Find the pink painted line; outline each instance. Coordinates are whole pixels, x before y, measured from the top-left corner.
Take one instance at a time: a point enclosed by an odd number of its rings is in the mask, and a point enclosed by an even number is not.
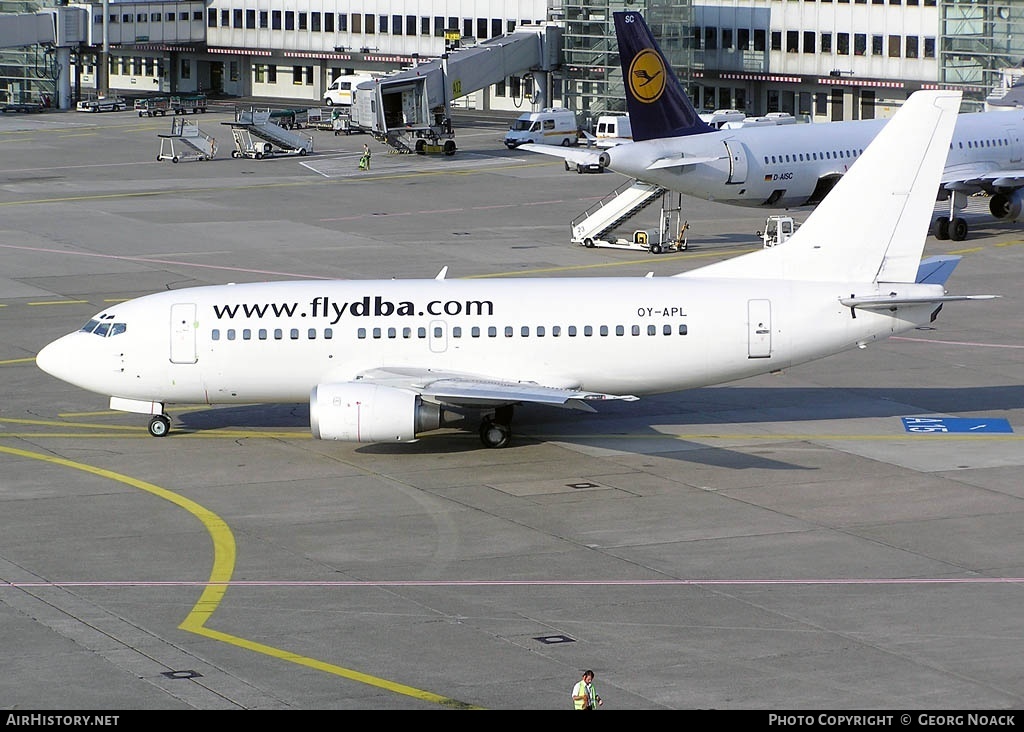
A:
[[[893,336],[890,340],[897,340],[902,341],[928,343],[944,345],[953,345],[977,347],[999,348],[1018,349],[1024,349],[1024,345],[999,344],[972,342],[949,341],[934,339],[927,339]]]
[[[75,256],[147,263],[186,266],[207,269],[269,275],[294,277],[302,279],[320,279],[327,280],[335,278],[318,275],[302,274],[216,265],[196,263],[187,261],[113,255],[85,252],[77,252],[53,249],[0,244],[0,248],[12,249],[45,253],[53,253],[65,256]]]
[[[72,581],[40,582],[0,582],[0,588],[119,587],[144,587],[177,586],[202,587],[210,586],[239,587],[255,586],[282,587],[432,587],[488,586],[503,587],[536,586],[747,586],[812,585],[904,585],[929,584],[1024,584],[1024,578],[1004,577],[994,578],[976,577],[972,578],[888,578],[812,579],[772,579],[640,580],[524,580],[514,581],[458,580],[322,581],[258,580],[242,581]]]

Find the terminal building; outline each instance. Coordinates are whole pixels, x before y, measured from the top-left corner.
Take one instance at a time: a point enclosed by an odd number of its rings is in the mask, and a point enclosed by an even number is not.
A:
[[[512,113],[562,105],[576,111],[582,121],[624,110],[623,86],[611,13],[625,8],[642,12],[700,110],[736,109],[752,116],[782,111],[809,121],[888,118],[908,95],[921,88],[961,88],[968,108],[982,109],[986,96],[999,86],[1007,70],[1024,62],[1024,0],[610,0],[553,2],[540,0],[454,2],[450,0],[297,0],[286,5],[265,0],[169,0],[60,3],[0,0],[0,103],[43,99],[69,109],[80,99],[103,92],[135,96],[190,93],[287,100],[319,106],[329,85],[338,75],[383,75],[443,57],[465,47],[488,43],[528,26],[557,25],[562,47],[556,69],[539,75],[525,67],[482,89],[468,89],[452,100],[452,107]],[[24,19],[46,13],[43,22],[29,23]]]

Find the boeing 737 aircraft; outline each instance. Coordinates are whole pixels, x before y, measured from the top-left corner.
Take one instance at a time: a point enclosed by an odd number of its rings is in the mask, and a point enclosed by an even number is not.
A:
[[[596,403],[722,383],[770,372],[859,347],[931,323],[947,301],[996,297],[947,294],[944,284],[960,257],[921,259],[934,200],[960,102],[960,92],[921,91],[913,95],[788,242],[670,277],[592,278],[525,278],[497,281],[435,279],[354,281],[286,281],[197,287],[153,294],[112,306],[95,315],[82,328],[47,345],[37,356],[38,367],[55,377],[110,398],[110,408],[151,415],[149,433],[163,437],[171,427],[164,406],[173,403],[235,404],[309,401],[312,434],[317,438],[363,442],[406,442],[469,414],[482,416],[478,435],[488,448],[508,445],[514,405],[536,403],[594,411]],[[837,225],[859,209],[872,213],[872,230]]]
[[[702,122],[640,13],[629,11],[613,13],[634,141],[602,151],[526,144],[523,149],[564,158],[569,163],[603,167],[672,191],[733,205],[787,208],[819,204],[887,122],[883,119],[719,130]],[[938,239],[964,240],[968,232],[967,221],[956,214],[966,206],[967,196],[983,191],[991,195],[990,211],[996,218],[1014,221],[1021,215],[1024,198],[1024,110],[959,114],[941,183],[935,187],[939,200],[950,200],[950,214],[936,219],[934,233]],[[867,220],[871,218],[871,210],[855,206]]]

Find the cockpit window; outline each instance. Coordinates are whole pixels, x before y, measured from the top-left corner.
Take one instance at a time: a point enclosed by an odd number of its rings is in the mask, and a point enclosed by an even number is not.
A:
[[[112,337],[120,334],[126,332],[127,326],[125,323],[109,322],[104,322],[94,319],[87,322],[80,330],[80,332],[92,333],[101,337]]]

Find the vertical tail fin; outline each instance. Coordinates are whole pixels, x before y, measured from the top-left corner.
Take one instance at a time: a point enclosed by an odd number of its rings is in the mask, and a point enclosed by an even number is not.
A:
[[[799,229],[784,244],[703,267],[677,276],[766,278],[810,281],[915,283],[938,191],[961,101],[960,91],[918,91],[911,95]]]
[[[634,142],[657,138],[685,136],[715,131],[701,120],[643,18],[638,12],[628,11],[613,14],[625,88],[627,109],[630,119]]]

